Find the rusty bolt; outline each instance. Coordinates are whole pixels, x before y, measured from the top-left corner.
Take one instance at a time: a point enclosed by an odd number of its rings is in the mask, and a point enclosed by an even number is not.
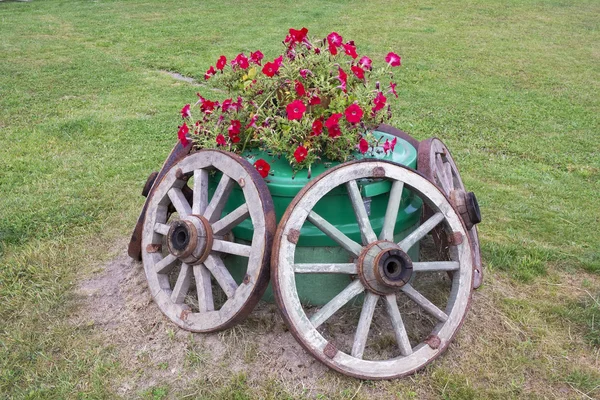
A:
[[[239,186],[243,188],[245,186],[245,182],[244,178],[241,178],[238,180],[238,184],[241,185]]]
[[[291,229],[288,234],[287,238],[291,243],[296,244],[298,243],[298,240],[301,232],[295,229]]]
[[[333,344],[329,343],[328,343],[323,350],[323,352],[328,358],[333,359],[336,355],[338,351],[336,347]]]
[[[436,335],[429,335],[425,340],[424,342],[428,344],[432,349],[438,349],[441,344],[441,339]]]
[[[373,176],[376,177],[385,177],[385,169],[382,167],[375,167],[372,172]]]
[[[149,244],[146,249],[147,252],[150,253],[157,253],[161,251],[162,249],[162,245],[160,244]]]
[[[250,275],[248,274],[247,273],[244,277],[243,282],[244,284],[248,284],[250,281]]]
[[[463,243],[463,237],[462,233],[458,232],[454,232],[448,237],[448,241],[449,245],[458,245]]]
[[[182,180],[184,179],[184,175],[182,170],[183,169],[179,168],[177,169],[175,174],[177,179]]]

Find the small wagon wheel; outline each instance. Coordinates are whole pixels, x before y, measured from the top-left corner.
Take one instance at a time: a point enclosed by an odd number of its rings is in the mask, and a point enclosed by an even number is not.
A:
[[[483,275],[478,234],[475,225],[481,222],[481,216],[477,200],[473,192],[467,192],[464,185],[457,167],[448,149],[442,141],[436,138],[430,138],[421,142],[418,148],[418,171],[422,173],[429,179],[438,185],[458,210],[468,230],[474,258],[474,269],[473,286],[476,290],[482,283]],[[433,235],[440,250],[446,248],[448,239],[442,231],[436,230]],[[423,216],[427,218],[431,213],[427,208]]]
[[[264,292],[268,283],[270,251],[276,224],[271,196],[264,181],[256,170],[245,160],[235,154],[213,150],[202,150],[188,156],[169,169],[152,194],[144,224],[142,240],[142,259],[151,293],[162,312],[181,328],[196,332],[210,332],[233,326],[249,314]],[[223,261],[227,255],[235,255],[247,258],[247,269],[242,282],[236,282]],[[247,218],[251,219],[254,230],[251,243],[242,244],[231,241],[231,229]],[[236,185],[241,188],[245,202],[227,215],[222,215],[230,194]],[[210,175],[220,173],[221,177],[211,198],[209,187]],[[189,202],[184,193],[188,187],[192,185],[193,197]],[[215,289],[221,296],[222,306],[217,303]],[[177,212],[171,216],[170,209],[174,208]]]
[[[275,238],[271,264],[272,282],[277,303],[292,333],[302,346],[316,358],[341,373],[364,379],[390,379],[410,374],[428,364],[445,350],[464,320],[469,306],[472,289],[472,255],[464,223],[442,191],[415,171],[394,163],[371,160],[362,160],[343,164],[320,175],[299,192],[282,217]],[[304,223],[312,223],[349,253],[348,263],[332,263],[326,259],[318,263],[296,263],[295,258],[296,248]],[[353,278],[352,282],[323,307],[318,308],[300,304],[295,274],[327,273],[348,274]],[[350,238],[313,211],[314,206],[329,192],[340,186],[345,187],[354,210],[362,238],[357,241]],[[382,232],[374,232],[357,183],[373,178],[392,181]],[[438,226],[443,226],[453,239],[450,260],[425,262],[413,260],[407,254],[412,247],[427,240],[427,232]],[[435,213],[426,221],[398,242],[396,222],[404,192],[419,196]],[[452,279],[448,279],[447,271],[454,271]],[[357,323],[348,325],[353,317]]]

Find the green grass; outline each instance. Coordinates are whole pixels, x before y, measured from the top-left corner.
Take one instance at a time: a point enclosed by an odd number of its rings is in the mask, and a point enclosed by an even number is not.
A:
[[[47,0],[27,2],[0,2],[0,315],[0,393],[17,398],[115,398],[118,379],[125,371],[110,344],[101,342],[93,327],[73,326],[72,319],[78,310],[72,294],[74,284],[98,265],[123,251],[112,246],[130,233],[142,204],[139,192],[149,172],[159,168],[175,141],[179,108],[205,89],[177,81],[160,71],[173,71],[199,79],[219,55],[261,49],[269,59],[279,52],[278,43],[289,27],[307,26],[312,34],[323,36],[333,30],[356,41],[359,51],[380,60],[390,49],[402,54],[404,64],[397,76],[401,92],[393,124],[421,139],[438,135],[453,152],[467,186],[478,195],[484,220],[479,229],[487,278],[525,294],[547,279],[560,285],[567,275],[577,280],[552,293],[558,299],[552,309],[543,297],[526,296],[517,303],[494,298],[491,305],[533,338],[520,346],[508,339],[515,358],[527,371],[504,371],[500,361],[483,384],[444,362],[429,376],[418,375],[416,383],[388,384],[360,390],[355,398],[382,390],[395,390],[404,397],[420,396],[458,398],[562,396],[551,390],[572,387],[597,396],[598,377],[587,366],[560,361],[566,352],[587,354],[598,350],[598,274],[600,270],[600,33],[600,4],[596,1],[521,0],[505,1],[335,1],[326,3],[315,1],[254,2],[70,1]],[[240,374],[205,395],[209,398],[251,398],[284,391],[268,376],[260,387],[250,386]],[[548,362],[531,355],[546,349],[545,338],[561,341],[563,329],[585,339],[564,350],[566,342],[551,348]],[[146,398],[170,397],[185,392],[159,383],[138,396]],[[542,330],[526,327],[532,319],[551,323]],[[493,356],[509,356],[495,338]],[[346,381],[339,392],[348,389],[351,398],[356,388]],[[190,352],[189,365],[202,362],[195,352]],[[539,381],[537,386],[523,383],[526,378]],[[511,381],[520,389],[514,390],[501,379]],[[588,278],[592,287],[577,283]],[[592,293],[595,303],[581,288]]]

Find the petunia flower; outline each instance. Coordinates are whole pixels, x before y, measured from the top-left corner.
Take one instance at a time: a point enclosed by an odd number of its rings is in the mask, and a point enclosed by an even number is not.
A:
[[[334,125],[332,126],[327,128],[328,134],[329,137],[334,138],[341,136],[341,129],[339,125]]]
[[[305,79],[307,78],[308,74],[313,75],[315,75],[308,69],[301,69],[299,72],[302,78]]]
[[[340,88],[345,92],[347,91],[346,87],[347,81],[347,75],[344,70],[340,67],[338,67],[338,75],[337,79],[340,80],[341,84],[339,87]]]
[[[235,109],[234,108],[232,105],[232,99],[230,98],[225,100],[224,100],[221,106],[221,109],[223,113],[227,112],[231,109]]]
[[[297,163],[301,163],[306,157],[308,153],[306,148],[302,146],[298,146],[294,153],[294,157],[295,157]]]
[[[256,122],[258,118],[258,114],[254,114],[251,119],[249,123],[246,125],[245,129],[249,129],[251,127],[256,128]]]
[[[309,105],[313,106],[316,105],[321,104],[321,101],[320,97],[315,95],[316,96],[312,96],[309,100]]]
[[[346,54],[350,56],[354,59],[356,59],[358,56],[356,52],[356,47],[352,44],[349,42],[347,43],[342,45]]]
[[[322,118],[318,118],[320,119],[316,119],[312,124],[311,132],[311,136],[317,136],[321,135],[323,128],[323,123]]]
[[[295,100],[286,106],[286,108],[287,116],[288,120],[300,120],[306,110],[306,106],[304,104],[301,100]]]
[[[399,66],[401,65],[401,57],[395,53],[391,52],[385,57],[385,61],[389,64],[388,65],[392,67]]]
[[[363,138],[361,138],[358,145],[359,151],[362,153],[360,154],[365,154],[368,150],[369,146],[367,140],[366,140]]]
[[[345,111],[345,116],[347,121],[354,125],[360,122],[362,118],[363,114],[363,111],[358,104],[354,103],[347,107]]]
[[[273,62],[267,62],[264,67],[263,66],[262,72],[269,77],[272,77],[279,72],[279,65]]]
[[[263,53],[259,50],[255,51],[257,52],[251,52],[250,58],[252,62],[253,62],[258,65],[261,65],[261,61],[264,57]]]
[[[396,88],[397,84],[393,82],[390,82],[390,88],[389,92],[393,93],[396,98],[398,98],[398,93],[397,95]]]
[[[341,35],[340,35],[336,32],[331,32],[327,37],[327,41],[329,45],[332,45],[336,47],[340,47],[343,43],[343,40]]]
[[[226,141],[225,137],[221,134],[219,134],[218,136],[217,134],[216,141],[217,145],[221,146],[225,146],[226,145]]]
[[[206,72],[204,76],[205,80],[207,80],[211,78],[212,76],[216,74],[216,71],[212,65]]]
[[[372,109],[373,113],[374,113],[384,108],[386,104],[386,98],[383,94],[382,92],[378,92],[374,100],[373,99],[374,105]]]
[[[298,30],[290,28],[289,30],[289,34],[293,42],[298,43],[299,43],[303,42],[306,37],[308,32],[307,28],[303,27],[302,29]]]
[[[227,60],[225,56],[223,55],[221,55],[217,61],[216,64],[216,68],[221,71],[223,70],[227,62]]]
[[[189,132],[189,129],[185,122],[184,123],[183,125],[179,127],[178,134],[178,138],[182,145],[182,146],[186,147],[189,143],[186,136]]]
[[[254,166],[261,176],[261,177],[265,178],[268,176],[270,169],[270,164],[263,159],[258,159],[254,164]]]
[[[241,122],[238,120],[231,120],[230,126],[228,127],[228,131],[230,136],[234,136],[239,135],[239,134],[241,130]]]
[[[236,56],[236,57],[232,62],[232,66],[238,66],[242,69],[244,70],[248,68],[249,66],[249,61],[247,57],[242,53],[241,53]]]
[[[277,66],[278,68],[281,67],[283,60],[283,56],[280,56],[273,61]]]
[[[386,142],[383,145],[383,149],[385,152],[386,153],[389,151],[393,151],[397,142],[397,138],[394,138],[390,143],[386,138]]]
[[[342,113],[335,113],[330,116],[325,123],[325,126],[328,128],[339,124],[339,120],[341,119],[342,115]]]
[[[353,65],[352,67],[351,65],[351,70],[358,79],[363,80],[364,78],[364,70],[358,66]]]
[[[182,119],[183,118],[189,118],[191,117],[190,104],[186,104],[181,110]]]
[[[371,70],[372,68],[372,61],[369,57],[365,56],[363,56],[359,61],[359,66],[365,70]]]
[[[211,114],[214,110],[215,108],[219,106],[219,102],[214,102],[207,99],[201,98],[201,111],[207,114]]]
[[[305,95],[306,93],[304,86],[300,81],[296,80],[295,83],[295,89],[298,96],[301,97]]]

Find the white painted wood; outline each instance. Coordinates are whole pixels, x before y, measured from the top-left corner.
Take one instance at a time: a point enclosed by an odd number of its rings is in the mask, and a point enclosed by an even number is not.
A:
[[[438,212],[431,217],[400,242],[398,244],[403,251],[408,252],[413,245],[419,241],[442,221],[444,220],[444,215],[440,212]]]
[[[403,181],[394,181],[390,191],[384,222],[379,238],[381,240],[394,241],[394,230],[396,223],[401,200],[402,193],[404,185]]]
[[[154,226],[154,231],[164,236],[165,236],[168,234],[170,227],[170,225],[160,223],[156,223]]]
[[[310,222],[332,239],[338,243],[342,247],[354,255],[358,257],[362,250],[362,246],[349,238],[338,229],[313,211],[310,211],[307,218]]]
[[[459,269],[461,263],[454,261],[438,261],[436,262],[413,262],[413,271],[418,272],[441,271],[454,271]]]
[[[212,250],[214,251],[231,254],[247,257],[250,257],[252,253],[252,246],[244,245],[232,242],[222,240],[214,239],[213,244]]]
[[[180,271],[175,285],[172,292],[171,296],[171,300],[176,304],[183,303],[184,299],[188,292],[191,283],[192,273],[192,269],[187,263],[182,263]]]
[[[355,335],[351,355],[357,358],[362,358],[366,344],[372,320],[379,297],[379,296],[370,292],[366,292],[365,298],[358,325]]]
[[[372,228],[360,191],[355,180],[352,180],[346,183],[346,187],[349,195],[360,230],[363,244],[364,245],[377,241],[377,237]]]
[[[210,254],[205,261],[204,264],[211,273],[228,298],[234,297],[236,290],[238,286],[221,259],[217,256],[213,254]]]
[[[191,214],[191,208],[185,197],[180,189],[175,187],[168,190],[168,195],[180,218],[185,218]]]
[[[311,263],[301,263],[299,264],[294,264],[294,273],[327,273],[350,274],[358,274],[358,268],[355,263],[325,263],[321,264]]]
[[[240,206],[221,219],[212,224],[213,234],[216,235],[222,235],[230,231],[234,227],[244,220],[249,217],[249,210],[248,206],[245,202],[244,204]]]
[[[155,264],[154,265],[154,272],[157,274],[166,274],[171,271],[177,262],[179,260],[174,256],[170,254],[166,256],[161,260]]]
[[[234,186],[235,181],[225,174],[223,175],[213,195],[213,196],[204,213],[204,217],[211,223],[215,222],[220,218],[224,208],[226,204],[230,193]]]
[[[314,328],[318,327],[323,323],[337,311],[356,296],[364,291],[365,289],[360,280],[356,279],[318,311],[310,318],[310,320]]]
[[[193,198],[192,214],[196,215],[203,215],[205,211],[208,204],[208,197],[209,175],[208,171],[204,169],[198,169],[194,171]]]
[[[406,356],[412,354],[412,349],[400,312],[397,303],[396,294],[390,294],[385,297],[385,301],[386,309],[391,321],[396,339],[401,355]]]
[[[194,275],[197,292],[199,312],[214,311],[214,304],[212,291],[211,278],[210,271],[202,264],[193,266]]]
[[[409,284],[403,286],[402,290],[408,297],[433,316],[437,318],[440,322],[444,322],[448,320],[448,315],[447,315],[435,305],[426,298]]]

